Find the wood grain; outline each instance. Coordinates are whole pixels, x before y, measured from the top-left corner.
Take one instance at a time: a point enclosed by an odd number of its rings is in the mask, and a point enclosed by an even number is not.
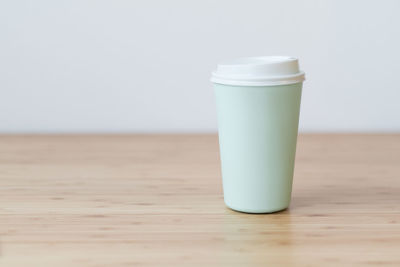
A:
[[[43,135],[36,136],[0,135],[0,266],[255,266],[400,266],[400,135],[353,135],[300,135],[298,145],[292,203],[288,210],[270,215],[252,215],[235,212],[226,208],[223,202],[217,139],[215,135]]]

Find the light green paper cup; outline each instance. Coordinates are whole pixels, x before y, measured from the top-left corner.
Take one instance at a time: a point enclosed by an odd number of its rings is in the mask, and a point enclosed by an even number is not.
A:
[[[224,199],[227,206],[234,210],[251,213],[268,213],[286,209],[290,204],[298,128],[299,112],[304,73],[298,70],[298,59],[287,57],[260,57],[258,58],[244,58],[219,65],[217,71],[213,73],[212,80],[214,84],[217,107],[220,150],[224,195]]]

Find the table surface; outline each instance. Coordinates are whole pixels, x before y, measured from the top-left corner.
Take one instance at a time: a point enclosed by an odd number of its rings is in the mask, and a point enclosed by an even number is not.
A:
[[[223,200],[217,137],[212,135],[6,135],[0,137],[0,266],[250,266],[380,266],[385,264],[400,267],[400,135],[350,135],[300,135],[297,151],[292,203],[289,209],[279,213],[255,215],[236,212],[225,207]]]

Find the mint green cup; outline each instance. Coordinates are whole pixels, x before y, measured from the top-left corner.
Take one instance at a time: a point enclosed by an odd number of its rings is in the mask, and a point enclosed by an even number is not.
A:
[[[234,210],[250,213],[270,213],[285,209],[290,205],[292,187],[301,95],[304,75],[298,68],[298,60],[290,57],[259,57],[257,58],[243,58],[218,65],[217,71],[213,73],[212,80],[214,84],[217,108],[220,151],[224,196],[224,200],[227,206]]]

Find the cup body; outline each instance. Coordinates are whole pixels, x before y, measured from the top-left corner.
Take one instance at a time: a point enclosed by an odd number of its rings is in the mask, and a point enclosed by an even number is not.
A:
[[[220,153],[224,195],[224,200],[227,206],[234,210],[250,213],[269,213],[285,209],[289,206],[291,197],[292,185],[298,128],[299,114],[302,86],[302,82],[292,84],[269,86],[239,86],[214,83],[217,107]]]

